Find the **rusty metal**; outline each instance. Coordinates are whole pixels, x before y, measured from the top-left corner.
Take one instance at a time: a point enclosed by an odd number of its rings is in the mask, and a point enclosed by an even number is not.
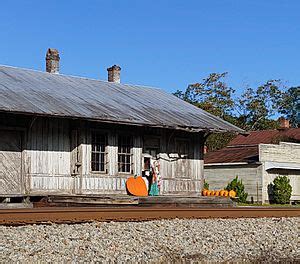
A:
[[[61,208],[44,208],[22,209],[4,209],[0,210],[0,224],[9,225],[17,225],[39,223],[70,223],[94,221],[140,221],[160,219],[187,218],[246,218],[269,217],[300,217],[300,208],[267,208],[257,207],[225,208],[170,208],[115,208],[77,208]]]

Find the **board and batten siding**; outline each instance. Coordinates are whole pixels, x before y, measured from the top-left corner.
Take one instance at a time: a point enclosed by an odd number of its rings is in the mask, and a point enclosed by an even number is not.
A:
[[[124,134],[120,129],[117,133],[112,129],[102,129],[100,124],[97,129],[83,129],[80,131],[82,140],[82,174],[75,177],[76,183],[76,193],[87,194],[126,194],[126,187],[125,185],[127,178],[132,176],[132,174],[118,173],[118,135]],[[107,173],[96,173],[91,171],[91,134],[92,130],[101,131],[107,134],[108,138],[107,155]],[[140,135],[134,133],[132,134],[133,140],[132,157],[133,175],[141,175],[142,167],[142,139]]]
[[[188,158],[180,158],[175,149],[175,142],[177,137],[169,138],[165,136],[165,131],[158,135],[154,136],[160,140],[160,152],[158,155],[158,160],[160,164],[160,172],[162,179],[161,190],[161,194],[187,194],[200,192],[203,180],[202,158],[201,135],[197,134],[190,134],[183,140],[187,140],[189,152]],[[82,175],[75,176],[76,182],[76,192],[84,194],[92,194],[99,193],[103,194],[126,193],[126,181],[132,174],[119,173],[117,168],[118,160],[118,135],[129,132],[120,130],[116,131],[103,129],[103,132],[108,134],[107,158],[108,162],[107,167],[107,173],[95,173],[91,171],[91,129],[85,129],[81,131],[83,141],[82,144]],[[144,149],[143,140],[148,137],[153,137],[150,135],[146,136],[139,132],[132,132],[133,140],[132,157],[133,175],[142,175]],[[101,131],[101,125],[97,128]]]
[[[251,201],[252,198],[256,203],[256,201],[261,202],[262,200],[262,186],[261,169],[262,169],[261,165],[236,165],[232,164],[230,165],[224,165],[220,166],[216,165],[204,165],[204,175],[205,181],[209,182],[210,189],[217,190],[224,189],[230,181],[232,181],[237,175],[239,179],[241,179],[245,187],[245,190],[248,194],[247,200]]]
[[[63,119],[37,118],[29,129],[25,153],[25,170],[28,181],[26,190],[30,193],[49,193],[53,192],[66,193],[71,193],[73,189],[73,178],[71,177],[70,160],[70,137],[69,122]]]
[[[162,151],[159,156],[159,159],[162,179],[161,192],[163,194],[187,194],[200,193],[201,191],[204,177],[203,172],[203,139],[201,134],[198,133],[183,137],[181,136],[175,136],[170,141],[166,140],[161,147]],[[178,153],[177,144],[181,142],[182,144],[186,143],[188,153],[187,157],[182,156],[179,151]]]
[[[147,129],[140,127],[119,126],[100,123],[58,118],[34,117],[23,119],[16,118],[14,122],[22,124],[23,145],[21,151],[12,157],[16,160],[14,167],[19,168],[21,163],[20,175],[16,172],[15,180],[20,182],[18,188],[7,192],[16,192],[21,195],[73,194],[126,194],[126,179],[132,175],[118,172],[118,135],[132,134],[133,144],[131,155],[132,160],[133,175],[142,175],[143,161],[146,154],[144,143],[146,139],[154,137],[159,140],[159,148],[157,159],[160,164],[160,172],[162,179],[161,194],[186,194],[199,193],[202,188],[203,180],[203,134],[182,132],[163,129]],[[91,134],[93,130],[105,131],[108,137],[107,154],[107,173],[96,173],[91,171]]]
[[[5,129],[0,129],[0,196],[3,195],[17,196],[24,193],[23,163],[22,160],[23,153],[22,152],[23,148],[22,139],[24,135],[24,131],[18,131]]]

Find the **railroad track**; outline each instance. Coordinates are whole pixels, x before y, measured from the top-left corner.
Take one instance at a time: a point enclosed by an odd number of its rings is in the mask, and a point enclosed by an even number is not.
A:
[[[185,218],[246,218],[269,217],[300,217],[300,208],[280,208],[250,207],[228,208],[155,208],[138,208],[134,207],[120,208],[112,208],[72,207],[74,208],[62,207],[55,208],[50,208],[15,209],[4,209],[0,210],[0,224],[5,225],[19,225],[26,224],[49,223],[73,223],[93,221],[140,221],[160,219]]]

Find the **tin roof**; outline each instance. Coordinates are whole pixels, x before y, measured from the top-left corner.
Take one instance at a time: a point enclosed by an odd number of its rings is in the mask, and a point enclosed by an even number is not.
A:
[[[265,144],[278,143],[278,141],[283,141],[288,139],[298,141],[300,141],[300,128],[288,128],[284,129],[265,130],[259,131],[252,131],[247,135],[239,135],[237,136],[229,142],[228,146],[247,145],[259,144],[263,143]]]
[[[228,146],[224,148],[217,151],[208,152],[204,158],[204,163],[207,164],[226,163],[230,163],[245,162],[250,163],[258,161],[258,154],[259,156],[258,145],[261,144],[275,144],[281,141],[291,141],[300,142],[300,128],[288,128],[286,129],[270,130],[256,131],[252,131],[247,135],[238,135],[233,139],[229,142]]]
[[[259,161],[258,156],[258,145],[254,146],[234,147],[228,147],[215,151],[209,152],[205,154],[204,161],[205,164],[209,164],[236,163],[244,162],[251,163]]]
[[[114,83],[103,81],[71,76],[63,75],[5,66],[0,66],[0,111],[40,115],[79,118],[104,122],[168,128],[181,129],[191,131],[231,131],[242,132],[243,130],[178,98],[159,89],[140,86]]]

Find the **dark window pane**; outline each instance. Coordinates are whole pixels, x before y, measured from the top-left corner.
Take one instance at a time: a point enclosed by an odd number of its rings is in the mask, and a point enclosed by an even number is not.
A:
[[[99,169],[100,171],[104,171],[104,163],[100,163]]]
[[[119,172],[124,172],[128,173],[131,172],[131,157],[132,141],[132,137],[130,136],[119,136],[118,141],[118,168]]]
[[[91,151],[92,149],[91,158],[91,165],[92,171],[98,171],[102,172],[106,171],[105,164],[105,155],[106,155],[105,151],[107,144],[107,136],[104,134],[102,134],[94,132],[93,134],[92,132],[92,142]]]

